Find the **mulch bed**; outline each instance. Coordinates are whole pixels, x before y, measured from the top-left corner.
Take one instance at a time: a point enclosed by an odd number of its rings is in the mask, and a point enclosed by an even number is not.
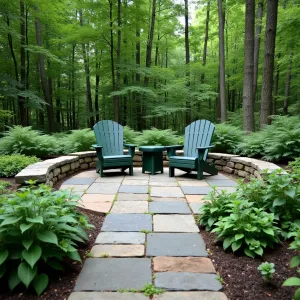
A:
[[[296,288],[290,287],[282,287],[282,283],[288,278],[292,276],[300,276],[295,269],[290,269],[289,264],[293,256],[300,254],[296,251],[288,249],[290,243],[286,242],[282,242],[282,244],[275,247],[275,249],[266,250],[262,258],[253,259],[245,256],[223,251],[222,243],[215,242],[216,236],[214,233],[210,233],[201,228],[201,234],[209,251],[209,256],[212,260],[217,272],[218,272],[223,280],[224,292],[230,300],[263,300],[267,299],[278,300],[285,300],[292,299]],[[275,272],[270,283],[264,281],[257,268],[263,261],[273,262],[275,265]]]

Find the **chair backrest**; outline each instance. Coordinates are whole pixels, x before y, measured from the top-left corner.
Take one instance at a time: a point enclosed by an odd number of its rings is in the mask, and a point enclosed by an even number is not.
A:
[[[94,131],[98,145],[103,147],[102,152],[104,156],[115,155],[122,155],[123,153],[123,126],[122,126],[116,122],[109,120],[102,120],[104,121],[100,121],[93,126]]]
[[[193,122],[185,128],[184,152],[184,156],[194,157],[198,157],[198,152],[197,147],[202,147],[209,146],[215,129],[215,127],[210,121],[206,120],[198,120]],[[203,159],[206,160],[207,156],[208,150],[206,150]]]

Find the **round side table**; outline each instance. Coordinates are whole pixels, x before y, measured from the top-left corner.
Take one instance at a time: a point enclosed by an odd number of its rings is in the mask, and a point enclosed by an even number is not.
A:
[[[150,172],[153,176],[156,172],[160,171],[162,174],[163,172],[163,152],[167,149],[163,146],[142,146],[138,148],[142,153],[143,151],[142,164],[142,173],[146,173],[144,172],[146,171]]]

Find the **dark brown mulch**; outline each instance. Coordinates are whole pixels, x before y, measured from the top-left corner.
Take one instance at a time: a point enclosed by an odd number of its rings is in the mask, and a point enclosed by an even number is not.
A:
[[[47,300],[67,300],[74,287],[77,277],[81,270],[87,254],[90,250],[94,244],[94,242],[102,226],[105,216],[82,209],[80,209],[88,218],[90,223],[94,225],[96,229],[88,231],[89,239],[88,244],[83,247],[78,251],[82,259],[82,264],[77,262],[73,262],[69,260],[65,261],[64,266],[64,271],[62,272],[56,271],[48,274],[50,279],[49,281],[49,285],[44,293],[38,298],[33,290],[25,291],[27,290],[21,288],[17,289],[12,293],[8,290],[7,282],[0,282],[0,300],[36,300],[40,299]]]
[[[282,283],[288,278],[292,276],[300,276],[295,269],[290,269],[289,264],[293,256],[298,255],[297,251],[289,250],[289,242],[284,242],[273,249],[265,251],[263,258],[254,259],[241,255],[239,255],[224,251],[221,243],[216,243],[215,240],[216,234],[207,232],[201,227],[201,234],[209,250],[209,255],[212,260],[217,272],[218,272],[223,280],[224,292],[230,300],[263,300],[267,299],[278,300],[288,300],[292,299],[296,288],[290,287],[282,287]],[[257,268],[263,261],[273,262],[275,265],[275,273],[270,283],[264,281]]]
[[[9,192],[7,193],[12,193],[17,190],[20,186],[20,185],[15,183],[15,179],[13,178],[8,178],[0,177],[0,181],[5,181],[9,183],[9,186],[4,189],[7,191]]]

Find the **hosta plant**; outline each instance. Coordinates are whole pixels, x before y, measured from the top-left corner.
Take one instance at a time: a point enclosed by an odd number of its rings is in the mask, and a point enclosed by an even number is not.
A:
[[[260,264],[258,268],[258,271],[259,269],[261,275],[266,281],[270,281],[272,278],[274,272],[275,274],[275,264],[273,263],[265,262],[261,264]]]
[[[37,188],[31,186],[23,188],[11,195],[2,195],[0,199],[0,277],[7,278],[9,287],[12,291],[18,285],[23,284],[26,288],[33,287],[38,295],[44,291],[48,284],[48,274],[42,273],[41,269],[46,270],[45,265],[57,270],[63,270],[62,262],[64,258],[68,258],[72,260],[81,261],[80,257],[77,250],[78,244],[84,243],[88,238],[85,229],[91,228],[86,218],[76,210],[78,199],[66,191],[54,191],[49,187],[45,185],[41,185]]]

